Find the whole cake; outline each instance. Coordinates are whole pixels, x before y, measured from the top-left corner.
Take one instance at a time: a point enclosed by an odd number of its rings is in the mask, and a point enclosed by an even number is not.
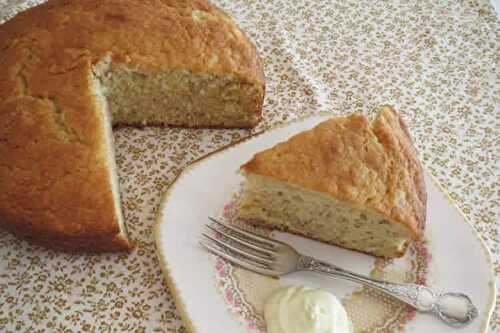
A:
[[[22,13],[0,26],[0,225],[45,245],[68,250],[89,250],[93,251],[128,250],[132,246],[127,236],[120,206],[120,198],[113,151],[112,125],[168,125],[192,127],[252,127],[260,120],[265,86],[262,67],[254,46],[245,35],[226,14],[203,0],[92,0],[78,1],[51,0]]]
[[[294,136],[287,141],[257,154],[240,168],[246,177],[245,187],[239,210],[240,216],[249,223],[296,233],[311,238],[382,257],[402,257],[410,241],[421,239],[425,225],[426,211],[426,192],[422,169],[407,129],[399,115],[391,107],[383,106],[380,110],[377,118],[371,123],[364,115],[356,114],[346,117],[333,118],[318,125],[314,128]]]

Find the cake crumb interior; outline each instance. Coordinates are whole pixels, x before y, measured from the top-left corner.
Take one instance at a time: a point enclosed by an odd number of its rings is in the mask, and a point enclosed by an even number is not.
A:
[[[207,73],[195,73],[189,70],[183,69],[164,71],[147,72],[122,64],[118,64],[107,61],[101,61],[93,70],[94,76],[100,81],[103,93],[107,101],[112,119],[114,125],[165,125],[189,127],[248,127],[248,123],[255,124],[258,120],[258,114],[248,110],[256,110],[260,102],[258,87],[253,84],[243,82],[231,76],[217,76]]]
[[[401,224],[388,221],[381,215],[374,211],[335,199],[324,193],[309,190],[267,177],[253,174],[246,176],[245,190],[239,208],[239,215],[250,222],[269,228],[287,231],[325,242],[383,257],[395,257],[403,253],[411,240],[410,232]]]

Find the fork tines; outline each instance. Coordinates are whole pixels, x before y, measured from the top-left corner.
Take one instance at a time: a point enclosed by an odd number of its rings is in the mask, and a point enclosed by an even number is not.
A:
[[[202,238],[199,243],[211,252],[218,255],[227,260],[248,269],[267,275],[275,275],[271,268],[274,261],[275,245],[273,241],[267,238],[246,231],[240,228],[224,223],[220,220],[210,217],[208,218],[213,222],[206,225],[206,230],[202,232]]]

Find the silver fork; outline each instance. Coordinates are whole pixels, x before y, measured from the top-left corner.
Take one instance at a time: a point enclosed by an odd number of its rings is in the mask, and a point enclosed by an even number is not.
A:
[[[211,252],[231,262],[249,270],[268,276],[279,276],[298,271],[311,271],[328,275],[334,277],[342,278],[378,289],[396,298],[413,307],[420,312],[429,312],[435,314],[446,323],[454,327],[460,327],[469,323],[477,317],[478,311],[468,296],[462,293],[440,293],[422,285],[406,283],[394,283],[372,278],[343,269],[335,265],[299,253],[291,246],[285,243],[249,232],[238,227],[224,223],[220,220],[210,217],[208,218],[213,222],[206,225],[206,229],[202,234],[201,245]]]

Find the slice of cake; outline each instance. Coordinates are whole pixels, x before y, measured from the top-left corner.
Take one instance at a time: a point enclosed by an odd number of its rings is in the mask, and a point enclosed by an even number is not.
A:
[[[422,168],[418,160],[408,130],[399,115],[389,106],[380,107],[378,116],[372,123],[364,115],[356,114],[346,117],[333,118],[318,125],[312,129],[293,136],[289,140],[257,154],[240,168],[246,177],[245,189],[240,205],[240,217],[252,224],[291,232],[314,239],[382,257],[402,257],[410,241],[421,239],[425,225],[426,209],[426,193]]]

